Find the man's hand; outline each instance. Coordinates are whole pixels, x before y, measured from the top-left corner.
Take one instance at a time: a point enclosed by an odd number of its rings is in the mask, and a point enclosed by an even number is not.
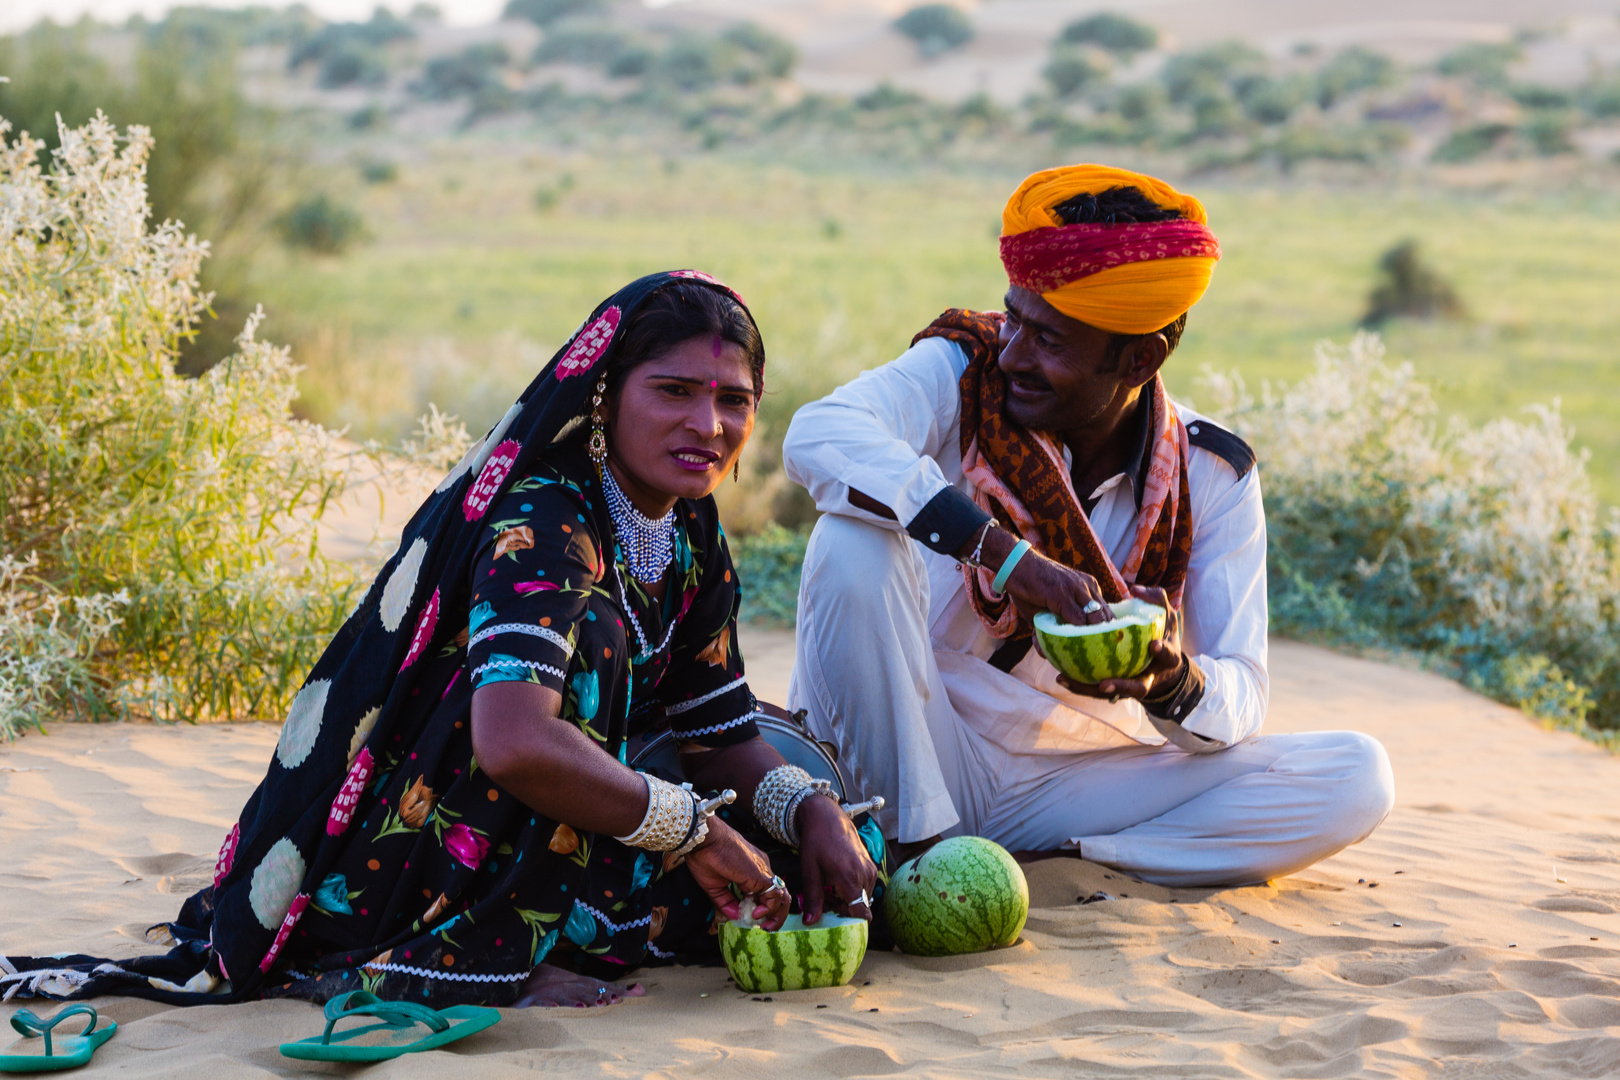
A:
[[[1113,615],[1099,584],[1092,575],[1064,566],[1031,550],[1025,552],[1008,577],[1005,587],[1007,596],[1026,620],[1043,611],[1049,611],[1062,621],[1071,625],[1094,624],[1111,620]],[[1017,543],[1017,538],[1005,528],[992,527],[984,539],[983,556],[986,567],[999,570]],[[1089,612],[1084,609],[1093,602],[1100,606]],[[967,557],[965,551],[958,557]]]
[[[1133,678],[1104,680],[1098,684],[1079,683],[1059,673],[1058,682],[1072,692],[1086,696],[1114,699],[1123,698],[1145,699],[1153,693],[1156,686],[1175,676],[1184,662],[1181,646],[1181,614],[1170,604],[1166,590],[1132,585],[1131,592],[1134,597],[1162,607],[1167,611],[1166,629],[1162,638],[1149,644],[1150,661],[1146,669]]]
[[[815,796],[804,800],[797,811],[797,823],[800,839],[800,863],[804,893],[802,899],[803,919],[808,926],[817,923],[829,902],[837,913],[851,917],[871,919],[871,894],[877,883],[877,870],[852,822],[836,801],[827,797]]]

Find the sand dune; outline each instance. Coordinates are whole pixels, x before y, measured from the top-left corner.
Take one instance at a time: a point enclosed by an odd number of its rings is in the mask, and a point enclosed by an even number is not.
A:
[[[724,969],[663,969],[643,974],[649,996],[602,1012],[509,1012],[501,1025],[454,1049],[377,1067],[366,1075],[417,1078],[470,1067],[481,1078],[530,1074],[750,1078],[789,1072],[797,1079],[880,1075],[1246,1077],[1407,1076],[1606,1077],[1620,1072],[1620,760],[1434,677],[1282,642],[1275,647],[1272,731],[1357,727],[1387,742],[1401,789],[1396,813],[1370,840],[1303,874],[1262,887],[1212,891],[1159,889],[1072,859],[1030,867],[1034,907],[1023,942],[1002,952],[945,961],[870,954],[852,987],[755,1000],[728,987]],[[215,848],[272,753],[277,729],[263,725],[170,728],[60,724],[0,750],[0,812],[7,858],[0,865],[0,952],[82,949],[124,957],[148,950],[139,935],[207,877]],[[333,1067],[299,1065],[277,1055],[278,1042],[319,1032],[317,1009],[293,1001],[181,1010],[120,998],[96,1003],[124,1028],[98,1055],[98,1069],[141,1080],[337,1074]],[[749,638],[761,687],[783,681],[790,637],[754,630]]]

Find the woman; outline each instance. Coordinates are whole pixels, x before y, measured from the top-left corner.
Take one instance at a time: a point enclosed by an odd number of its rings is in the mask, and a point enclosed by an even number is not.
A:
[[[843,810],[759,738],[734,632],[740,593],[711,494],[740,457],[763,389],[764,348],[741,299],[707,275],[684,271],[640,278],[600,305],[495,429],[444,481],[409,523],[400,547],[296,696],[268,773],[220,851],[214,884],[190,899],[168,931],[178,945],[168,955],[106,966],[86,957],[13,961],[26,989],[55,996],[131,993],[184,1003],[285,995],[324,1000],[353,988],[429,1004],[601,1004],[621,999],[599,974],[709,951],[712,910],[780,926],[791,896],[765,856],[692,793],[627,768],[625,741],[663,715],[682,741],[682,763],[696,790],[735,789],[735,819],[751,818],[784,847],[797,847],[805,920],[816,921],[829,892],[837,910],[865,918],[877,871]]]

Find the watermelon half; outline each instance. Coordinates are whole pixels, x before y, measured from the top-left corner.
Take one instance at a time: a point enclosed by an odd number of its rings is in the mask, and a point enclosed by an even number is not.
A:
[[[789,915],[781,929],[772,932],[760,927],[746,927],[730,920],[719,922],[719,941],[723,959],[738,987],[748,993],[769,993],[844,985],[852,979],[864,958],[868,940],[868,923],[865,919],[845,918],[828,912],[815,925],[806,927],[800,914]]]
[[[1043,652],[1058,670],[1073,680],[1093,685],[1105,679],[1133,677],[1143,671],[1152,659],[1148,645],[1164,635],[1167,615],[1165,608],[1133,598],[1110,605],[1115,617],[1112,621],[1089,625],[1073,625],[1062,623],[1050,612],[1036,614],[1033,625]]]
[[[891,935],[903,952],[923,956],[952,956],[983,951],[1014,944],[1025,925],[1030,905],[1026,876],[1011,855],[999,845],[982,837],[965,836],[946,839],[894,871],[882,903]]]

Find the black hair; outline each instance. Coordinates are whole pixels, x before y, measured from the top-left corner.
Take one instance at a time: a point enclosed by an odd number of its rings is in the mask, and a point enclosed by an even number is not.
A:
[[[1160,207],[1135,186],[1121,186],[1097,193],[1077,195],[1050,208],[1065,225],[1086,224],[1115,225],[1180,220],[1183,216],[1178,209]],[[1175,350],[1185,329],[1187,314],[1183,314],[1171,323],[1155,332],[1165,335],[1170,353]],[[1115,334],[1108,345],[1107,357],[1116,369],[1124,349],[1132,341],[1143,335]]]
[[[618,389],[632,370],[693,338],[716,336],[741,347],[748,358],[756,399],[763,393],[765,354],[762,338],[750,314],[730,295],[721,288],[693,281],[677,281],[663,287],[648,298],[625,328],[619,345],[604,369],[610,395]]]

